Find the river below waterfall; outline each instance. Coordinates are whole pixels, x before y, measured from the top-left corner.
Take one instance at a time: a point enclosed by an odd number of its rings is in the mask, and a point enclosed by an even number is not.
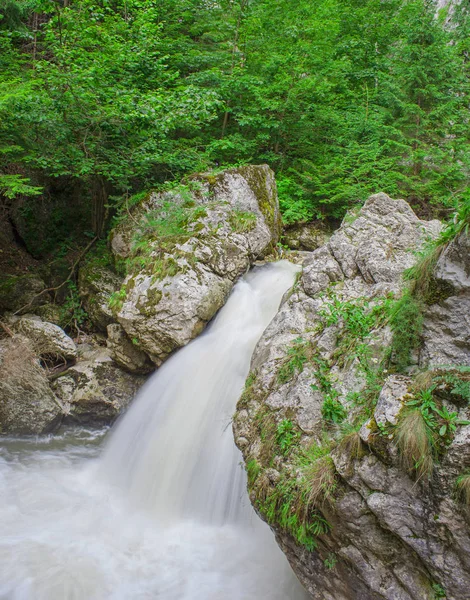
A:
[[[61,434],[37,439],[3,439],[0,453],[0,600],[300,600],[306,597],[268,528],[253,512],[246,493],[246,477],[231,432],[231,418],[248,372],[251,355],[260,336],[276,312],[283,294],[293,283],[296,268],[284,261],[254,269],[236,285],[228,301],[206,332],[167,361],[147,382],[127,412],[111,430],[66,429]]]

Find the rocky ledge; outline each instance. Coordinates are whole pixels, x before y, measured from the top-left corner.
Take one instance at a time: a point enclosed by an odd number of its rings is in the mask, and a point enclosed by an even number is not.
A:
[[[439,235],[441,223],[420,221],[406,202],[380,194],[371,197],[359,212],[348,215],[328,243],[306,256],[301,276],[256,347],[248,380],[233,421],[235,439],[245,459],[251,501],[262,518],[272,526],[279,544],[308,592],[317,600],[409,600],[442,598],[457,600],[470,597],[470,339],[468,274],[470,270],[469,241],[464,234],[430,252],[426,250]]]

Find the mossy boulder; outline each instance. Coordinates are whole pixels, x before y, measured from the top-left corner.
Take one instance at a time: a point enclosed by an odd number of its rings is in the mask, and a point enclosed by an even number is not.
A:
[[[68,362],[74,362],[77,358],[77,348],[74,342],[59,326],[49,322],[43,321],[38,315],[24,315],[24,316],[11,318],[8,323],[12,330],[20,334],[28,339],[31,351],[45,364],[52,365],[64,365]]]
[[[107,342],[107,347],[110,352],[113,359],[123,369],[132,373],[143,374],[149,373],[155,369],[155,365],[151,362],[149,358],[140,348],[136,339],[131,340],[127,335],[121,325],[117,323],[109,324],[107,330],[108,335]]]
[[[274,174],[265,164],[226,170],[220,173],[196,175],[187,185],[170,191],[150,194],[133,207],[130,216],[117,225],[111,235],[111,247],[116,259],[125,261],[128,274],[114,304],[115,319],[119,322],[131,340],[135,339],[139,347],[159,366],[170,354],[198,335],[223,304],[235,282],[254,262],[272,252],[279,239],[281,223]]]
[[[308,251],[313,251],[327,243],[328,239],[331,237],[332,233],[326,226],[321,223],[305,223],[307,224],[296,225],[285,228],[281,240],[283,244],[293,250]]]

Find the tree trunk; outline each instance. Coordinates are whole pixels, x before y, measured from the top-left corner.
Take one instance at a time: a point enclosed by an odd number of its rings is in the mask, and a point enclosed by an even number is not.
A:
[[[106,181],[103,177],[97,176],[93,179],[91,188],[92,198],[92,213],[91,217],[92,223],[92,229],[96,237],[101,237],[104,229],[107,211],[108,190]]]

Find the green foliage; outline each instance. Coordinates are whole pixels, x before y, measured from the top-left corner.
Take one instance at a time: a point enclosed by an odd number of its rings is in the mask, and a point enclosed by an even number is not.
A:
[[[424,249],[415,265],[405,272],[405,279],[409,283],[401,297],[389,306],[390,324],[393,334],[391,346],[391,357],[399,371],[404,371],[411,363],[412,355],[420,346],[424,318],[423,314],[427,304],[434,304],[455,293],[435,281],[433,273],[437,262],[442,251],[445,247],[446,242],[440,237],[438,240],[427,245]]]
[[[300,437],[300,432],[296,431],[292,422],[292,421],[288,419],[284,419],[278,424],[276,432],[276,441],[282,454],[285,456],[291,451],[292,447],[296,444]]]
[[[418,479],[426,479],[430,478],[433,468],[433,460],[436,454],[436,438],[434,433],[427,423],[423,413],[418,407],[407,411],[403,414],[398,423],[396,428],[395,437],[396,442],[400,451],[403,466],[408,472],[416,472]]]
[[[377,190],[408,198],[418,207],[429,213],[433,206],[450,208],[455,198],[465,197],[469,159],[468,130],[468,8],[459,5],[453,13],[453,27],[444,28],[435,15],[435,4],[426,0],[363,0],[319,0],[312,12],[309,0],[279,0],[274,8],[267,0],[222,0],[216,4],[190,0],[43,2],[32,0],[3,0],[0,4],[0,187],[10,195],[36,194],[41,186],[64,176],[72,188],[77,182],[87,190],[83,200],[92,204],[93,230],[102,227],[109,196],[125,195],[208,167],[266,161],[277,173],[281,207],[286,224],[329,216],[339,217]]]
[[[247,232],[252,230],[256,225],[257,219],[256,214],[249,212],[239,210],[235,210],[231,212],[229,219],[229,223],[233,231],[239,233]]]
[[[468,506],[470,506],[470,472],[465,472],[457,477],[455,484],[455,489],[458,499],[463,503]]]
[[[470,424],[470,421],[460,420],[457,411],[449,411],[446,406],[439,402],[436,396],[437,383],[433,383],[428,387],[418,388],[414,395],[406,402],[405,409],[402,414],[397,425],[395,437],[400,450],[405,468],[410,471],[415,471],[419,478],[431,476],[433,467],[433,461],[451,442],[458,426]]]
[[[347,413],[345,409],[341,403],[337,399],[334,395],[330,394],[326,395],[321,410],[322,418],[326,420],[337,424],[341,423],[346,419]]]
[[[82,305],[82,304],[77,287],[74,282],[68,282],[68,292],[66,298],[61,307],[60,314],[61,327],[67,330],[73,330],[78,333],[87,320],[88,316]]]
[[[126,299],[127,293],[125,286],[122,286],[119,290],[111,294],[108,303],[109,307],[115,312],[119,312],[121,309]]]
[[[331,505],[334,501],[334,494],[337,484],[334,465],[328,454],[330,448],[313,445],[298,455],[295,462],[296,474],[283,470],[280,479],[275,486],[263,491],[259,491],[258,507],[270,524],[279,526],[290,533],[299,544],[304,546],[310,551],[316,548],[316,538],[329,532],[330,527],[327,521],[321,514],[321,508],[327,504]]]
[[[434,595],[435,600],[444,599],[448,596],[447,595],[445,590],[440,584],[436,583],[435,582],[432,586],[432,588]]]
[[[324,564],[327,569],[330,570],[334,569],[338,561],[337,556],[333,553],[329,553],[327,557],[324,560]]]
[[[355,358],[365,359],[364,354],[368,352],[367,347],[363,342],[369,338],[374,330],[379,328],[385,321],[392,301],[390,297],[385,297],[374,304],[362,298],[346,301],[342,301],[332,290],[324,306],[319,312],[323,322],[323,327],[327,327],[340,324],[341,328],[340,340],[333,358],[340,360],[340,364]]]
[[[436,433],[442,438],[444,443],[450,442],[456,430],[458,425],[465,425],[470,424],[470,421],[460,420],[456,411],[451,412],[443,405],[439,407],[436,402],[434,394],[435,389],[435,385],[426,389],[418,391],[415,398],[405,403],[409,407],[413,407],[417,406],[420,410],[427,427],[432,431]]]
[[[393,334],[391,346],[391,356],[399,371],[404,370],[410,364],[413,351],[417,349],[421,342],[421,336],[423,325],[423,306],[422,301],[416,298],[407,290],[393,308],[390,318],[390,324]]]
[[[0,194],[4,195],[7,199],[12,199],[18,196],[33,196],[41,194],[41,188],[37,186],[30,186],[30,179],[17,175],[4,175],[0,174]]]
[[[248,481],[248,487],[252,487],[255,482],[260,474],[262,469],[258,462],[254,459],[249,459],[246,464],[246,469]]]
[[[309,353],[309,344],[300,337],[294,340],[291,346],[287,351],[286,356],[282,363],[282,364],[278,371],[277,379],[280,384],[284,384],[291,380],[295,375],[303,371],[305,363],[307,362]]]

